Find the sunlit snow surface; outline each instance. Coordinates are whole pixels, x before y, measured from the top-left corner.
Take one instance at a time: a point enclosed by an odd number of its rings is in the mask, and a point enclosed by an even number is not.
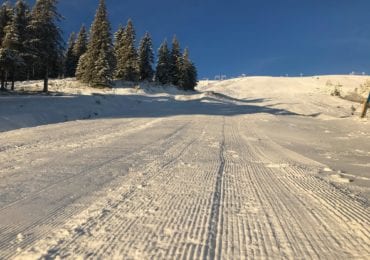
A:
[[[321,76],[302,78],[249,77],[217,82],[201,82],[196,93],[184,92],[171,87],[158,87],[147,84],[131,87],[119,82],[114,89],[95,89],[84,86],[71,79],[50,82],[51,95],[0,95],[0,225],[0,258],[44,258],[175,259],[246,259],[270,258],[275,259],[367,259],[370,254],[370,214],[367,200],[370,196],[370,127],[368,119],[359,119],[360,104],[330,95],[336,85],[340,85],[341,94],[350,98],[367,95],[359,90],[361,85],[370,77],[354,76]],[[42,82],[30,82],[15,85],[28,91],[41,89]]]

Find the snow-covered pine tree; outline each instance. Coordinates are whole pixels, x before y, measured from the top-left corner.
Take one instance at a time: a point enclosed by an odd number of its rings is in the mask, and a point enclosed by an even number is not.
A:
[[[21,34],[20,30],[22,29],[22,25],[19,24],[20,21],[18,13],[19,9],[19,2],[18,2],[11,20],[10,24],[5,27],[4,32],[5,30],[5,35],[3,39],[1,53],[1,57],[0,57],[2,65],[2,69],[6,74],[10,76],[12,84],[10,89],[14,90],[14,86],[15,76],[16,72],[20,67],[25,65],[24,61],[22,57],[22,52],[25,50],[24,45],[24,40],[20,34]],[[3,78],[4,74],[2,72],[2,84],[5,79]]]
[[[5,35],[7,26],[11,23],[12,17],[12,8],[9,2],[7,1],[6,1],[1,5],[0,10],[0,47],[1,46],[4,40]],[[0,62],[1,70],[0,74],[1,80],[1,90],[5,90],[5,81],[8,67],[9,59],[9,52],[2,48],[0,50]]]
[[[58,13],[57,8],[58,0],[37,0],[32,10],[30,23],[29,27],[31,32],[30,35],[29,44],[35,57],[34,63],[40,67],[44,80],[43,92],[48,92],[48,81],[50,72],[57,69],[58,64],[63,54],[64,44],[60,29],[57,24],[61,19],[61,15]]]
[[[179,81],[181,61],[182,55],[180,45],[178,40],[176,36],[173,37],[171,53],[170,58],[170,64],[171,68],[170,71],[171,79],[171,83],[176,86],[180,85],[179,84]]]
[[[116,53],[117,65],[115,74],[117,79],[128,81],[136,81],[139,79],[138,56],[137,51],[135,46],[135,42],[136,36],[134,27],[131,19],[129,19],[119,43],[117,43],[118,48]]]
[[[78,64],[76,75],[77,78],[82,81],[90,84],[93,86],[110,86],[112,81],[115,61],[115,57],[114,57],[110,23],[108,20],[107,8],[106,7],[105,0],[100,0],[99,4],[90,32],[90,38],[86,53],[82,55]]]
[[[109,59],[107,56],[108,55],[106,51],[105,51],[103,47],[100,51],[99,56],[95,63],[96,69],[97,67],[96,75],[100,82],[104,83],[105,82],[109,83],[112,79],[112,72],[110,68]],[[105,86],[103,84],[99,83],[94,83],[97,84]]]
[[[194,64],[190,59],[189,54],[189,50],[186,48],[183,55],[181,59],[181,63],[179,77],[179,85],[182,89],[187,90],[194,90],[194,89],[197,84],[197,70]]]
[[[87,50],[80,58],[78,62],[75,75],[77,80],[81,81],[82,82],[89,83],[90,77],[90,73],[89,73],[87,68],[88,64],[88,59]]]
[[[76,73],[76,71],[80,57],[86,52],[87,48],[87,36],[86,29],[84,25],[83,24],[77,36],[77,38],[74,37],[76,36],[71,34],[70,40],[69,38],[68,48],[66,53],[65,74],[68,77],[75,77]]]
[[[76,35],[73,31],[70,36],[68,41],[68,45],[67,50],[65,56],[65,67],[64,69],[65,77],[73,77],[75,76],[75,72],[77,59],[75,56],[73,51],[76,43]]]
[[[73,52],[74,52],[76,57],[78,57],[77,59],[75,75],[77,79],[83,81],[87,81],[83,79],[84,73],[86,71],[86,67],[85,67],[87,63],[86,58],[87,60],[85,53],[86,55],[88,44],[88,37],[86,29],[84,25],[81,28],[76,41]]]
[[[119,27],[117,31],[114,35],[114,50],[116,57],[118,52],[122,46],[123,40],[124,30],[125,30],[123,26],[121,25],[119,25]]]
[[[171,84],[171,78],[170,71],[171,67],[170,60],[170,52],[168,47],[167,40],[165,40],[161,45],[158,51],[158,59],[156,68],[155,81],[159,83],[164,85],[167,84]]]
[[[118,29],[116,33],[114,35],[114,48],[115,62],[115,70],[113,74],[115,77],[117,73],[117,61],[118,53],[122,45],[123,41],[124,27],[120,24]]]
[[[151,81],[153,80],[154,72],[153,68],[154,58],[153,48],[152,44],[152,40],[150,34],[147,32],[144,36],[140,42],[139,49],[139,79],[142,81]]]
[[[79,58],[86,52],[88,43],[88,37],[87,33],[86,28],[83,24],[77,36],[77,37],[73,50],[73,52],[78,61]]]
[[[12,20],[13,14],[12,6],[10,5],[9,1],[6,1],[1,5],[0,10],[0,43],[2,43],[4,39],[6,32],[5,33],[5,28],[10,24]]]
[[[1,61],[4,69],[2,73],[2,84],[4,88],[5,74],[9,74],[12,83],[11,85],[11,89],[14,90],[14,82],[16,78],[25,78],[26,75],[25,70],[27,61],[28,53],[26,42],[28,36],[28,32],[27,28],[28,24],[29,6],[22,0],[18,0],[16,3],[14,8],[12,9],[9,4],[3,5],[3,13],[4,11],[8,14],[5,16],[11,17],[11,19],[7,24],[3,31],[5,34],[1,43],[2,47],[1,54]],[[13,14],[10,13],[11,10]]]
[[[20,57],[23,59],[24,63],[19,71],[15,74],[16,80],[26,79],[31,66],[32,55],[28,46],[28,39],[30,35],[28,27],[30,18],[30,9],[27,3],[23,0],[17,0],[14,9],[14,15],[12,23],[13,23],[18,33],[18,38],[19,46],[18,44],[19,49],[18,49]]]

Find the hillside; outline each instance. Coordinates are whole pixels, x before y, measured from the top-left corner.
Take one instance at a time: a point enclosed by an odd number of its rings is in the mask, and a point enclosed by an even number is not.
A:
[[[348,117],[354,112],[359,112],[360,104],[370,91],[370,84],[366,86],[366,82],[370,80],[370,76],[353,76],[333,75],[331,76],[297,77],[296,78],[280,77],[252,77],[232,79],[227,81],[215,82],[201,82],[199,89],[203,91],[212,91],[224,94],[239,99],[259,99],[263,98],[263,104],[269,104],[295,112],[299,114],[318,114],[323,117]],[[335,88],[339,90],[340,97],[331,95],[335,92]],[[357,110],[353,111],[352,107]]]
[[[180,91],[172,87],[164,87],[148,84],[135,85],[118,82],[113,89],[106,88],[102,89],[91,88],[79,83],[72,79],[60,80],[53,80],[50,84],[50,95],[37,94],[42,85],[42,81],[18,82],[15,87],[20,95],[1,95],[0,118],[2,122],[0,126],[0,132],[20,128],[76,120],[116,116],[134,116],[138,113],[153,113],[149,99],[155,99],[168,98],[176,101],[199,100],[208,96],[215,97],[211,92],[221,93],[229,97],[240,99],[258,99],[260,104],[285,109],[298,114],[315,114],[319,117],[326,119],[341,117],[350,117],[353,113],[358,115],[360,110],[360,103],[347,101],[330,95],[338,84],[341,85],[340,89],[342,97],[352,100],[358,100],[366,96],[366,92],[361,87],[370,77],[358,76],[322,76],[318,77],[290,78],[266,77],[251,77],[218,82],[212,81],[203,81],[198,84],[198,93]],[[161,105],[172,106],[171,101]]]

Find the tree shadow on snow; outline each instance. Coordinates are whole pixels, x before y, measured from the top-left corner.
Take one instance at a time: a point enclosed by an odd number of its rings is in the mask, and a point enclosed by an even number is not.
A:
[[[189,92],[184,95],[154,95],[150,96],[146,95],[97,95],[85,96],[81,95],[69,96],[16,96],[0,97],[0,119],[6,119],[4,127],[0,127],[0,132],[21,128],[77,120],[112,118],[134,118],[169,117],[183,115],[201,115],[224,116],[231,116],[263,113],[282,116],[318,116],[316,115],[302,115],[287,110],[274,107],[276,104],[266,105],[264,102],[272,100],[262,99],[239,99],[216,93]]]
[[[95,97],[97,103],[103,107],[99,108],[101,112],[100,117],[126,118],[145,117],[166,117],[184,115],[202,115],[225,116],[231,116],[263,113],[277,115],[306,116],[283,109],[272,107],[276,104],[268,105],[262,105],[261,103],[268,101],[267,99],[241,99],[231,98],[224,95],[220,98],[211,96],[205,96],[197,98],[196,95],[200,95],[203,93],[197,93],[192,95],[172,97],[174,96],[159,96],[153,97],[137,95],[121,96],[106,95]],[[104,106],[108,105],[115,106],[115,113],[110,113],[109,109],[105,111]],[[92,97],[80,96],[76,100],[81,99],[81,104],[88,102],[83,99],[89,99]]]

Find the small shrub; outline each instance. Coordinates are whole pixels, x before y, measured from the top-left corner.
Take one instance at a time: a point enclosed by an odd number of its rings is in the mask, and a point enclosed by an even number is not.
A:
[[[341,94],[341,91],[342,85],[338,84],[336,85],[335,86],[331,93],[332,96],[339,96],[340,98]]]

